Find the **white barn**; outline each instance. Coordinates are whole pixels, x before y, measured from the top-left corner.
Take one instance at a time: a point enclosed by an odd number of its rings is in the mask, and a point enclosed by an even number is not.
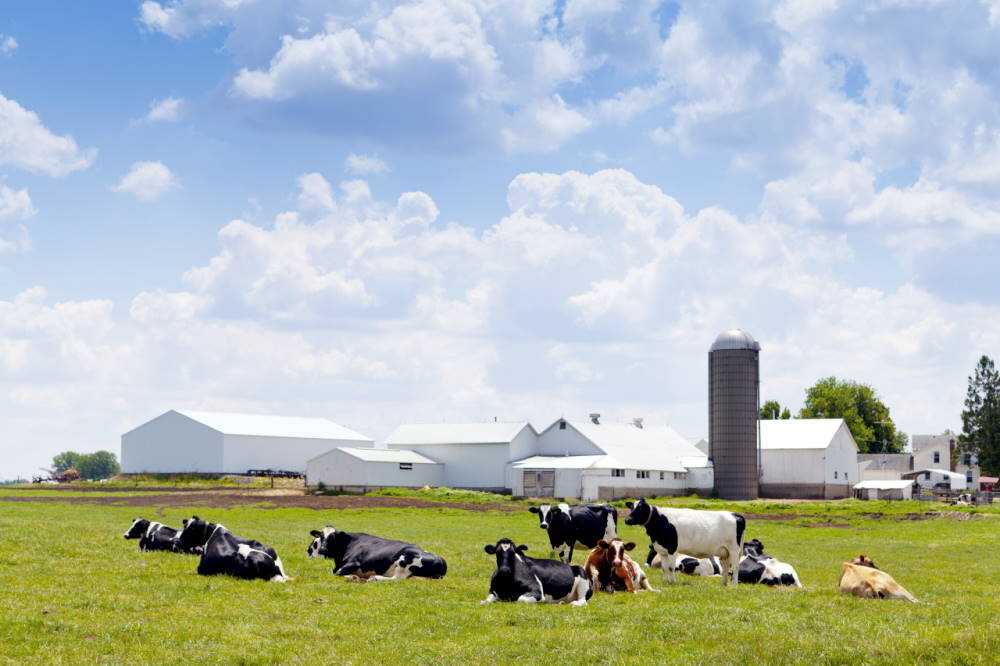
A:
[[[338,447],[310,459],[307,464],[306,484],[313,487],[321,483],[328,487],[347,491],[364,492],[387,487],[408,487],[439,486],[443,484],[445,466],[410,450],[392,450],[368,448]]]
[[[123,473],[172,473],[241,474],[252,469],[267,469],[305,472],[309,459],[338,446],[374,447],[372,439],[326,419],[182,410],[171,410],[121,435],[121,469]]]
[[[714,478],[713,471],[706,455],[667,426],[644,427],[640,419],[628,424],[616,423],[602,424],[596,417],[591,421],[568,421],[560,418],[539,434],[536,455],[511,463],[511,491],[516,496],[527,496],[579,498],[584,501],[610,500],[629,496],[652,495],[679,495],[694,492],[710,492]]]
[[[760,491],[761,497],[784,498],[842,498],[851,496],[853,485],[860,481],[857,444],[843,419],[790,419],[786,420],[760,420],[761,473]]]
[[[529,423],[523,421],[450,424],[402,424],[385,439],[387,449],[409,449],[445,466],[442,484],[449,487],[475,489],[502,492],[510,488],[508,462],[534,454],[538,434]]]

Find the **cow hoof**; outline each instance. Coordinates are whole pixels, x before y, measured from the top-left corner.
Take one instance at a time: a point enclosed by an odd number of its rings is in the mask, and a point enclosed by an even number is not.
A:
[[[365,578],[352,574],[344,576],[344,580],[348,582],[357,583],[363,583],[367,582]]]
[[[587,605],[587,600],[576,600],[578,601],[574,601],[569,605],[577,607],[585,606]]]

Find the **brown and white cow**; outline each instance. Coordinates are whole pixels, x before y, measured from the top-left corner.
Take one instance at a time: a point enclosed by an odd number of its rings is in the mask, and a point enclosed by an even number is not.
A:
[[[842,594],[850,594],[862,598],[900,599],[916,603],[917,599],[895,581],[891,575],[879,569],[870,558],[863,554],[850,563],[842,563],[842,570],[839,583],[839,589]]]
[[[609,541],[600,540],[590,554],[585,567],[585,572],[592,582],[596,591],[626,591],[634,593],[640,590],[659,592],[650,586],[647,575],[642,569],[627,553],[635,547],[635,542],[624,543],[621,538],[614,538]]]

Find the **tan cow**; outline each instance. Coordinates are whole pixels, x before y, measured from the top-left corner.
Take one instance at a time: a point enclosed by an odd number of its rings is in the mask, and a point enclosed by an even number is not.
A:
[[[585,573],[591,580],[595,590],[636,592],[641,589],[659,592],[650,586],[647,575],[637,563],[629,557],[626,551],[632,550],[635,546],[634,542],[625,543],[618,537],[609,541],[600,540],[590,554],[585,567]]]
[[[839,589],[842,594],[850,594],[862,598],[901,599],[916,603],[917,599],[895,581],[892,576],[878,568],[871,559],[862,554],[851,563],[842,563],[842,570],[839,582]]]

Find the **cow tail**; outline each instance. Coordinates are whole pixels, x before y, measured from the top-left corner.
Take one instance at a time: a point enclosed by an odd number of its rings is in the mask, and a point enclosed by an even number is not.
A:
[[[745,517],[739,513],[734,513],[736,520],[736,531],[737,543],[740,550],[740,554],[742,554],[743,539],[745,530],[746,522]]]

